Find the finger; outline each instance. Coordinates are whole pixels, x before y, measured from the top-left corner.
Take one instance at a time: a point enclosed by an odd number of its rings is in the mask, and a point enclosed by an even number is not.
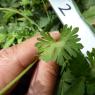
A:
[[[56,83],[58,72],[59,69],[57,64],[54,62],[49,62],[47,63],[43,61],[40,61],[38,65],[38,67],[37,67],[32,80],[28,91],[27,95],[54,95],[54,90]]]
[[[37,41],[36,37],[37,38],[36,36],[32,38],[27,40],[24,42],[18,45],[11,47],[7,49],[4,49],[0,51],[0,89],[3,87],[17,76],[24,68],[34,60],[37,55],[37,51],[35,47],[35,44]]]
[[[36,35],[36,36],[30,39],[29,39],[22,43],[14,46],[7,49],[4,49],[0,51],[0,89],[1,89],[12,80],[28,65],[33,62],[34,59],[38,56],[37,54],[37,50],[35,46],[35,43],[37,43],[37,38],[41,36],[40,35]],[[51,33],[51,34],[54,39],[56,39],[54,38],[58,39],[59,34],[58,32],[55,32]]]

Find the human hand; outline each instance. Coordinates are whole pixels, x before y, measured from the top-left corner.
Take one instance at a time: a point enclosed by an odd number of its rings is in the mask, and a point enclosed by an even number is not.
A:
[[[0,90],[2,89],[10,82],[19,74],[32,62],[35,60],[38,55],[37,54],[37,50],[35,46],[36,42],[37,44],[37,38],[40,36],[38,35],[37,35],[33,37],[32,38],[27,40],[22,43],[11,47],[7,49],[2,49],[0,52]],[[27,95],[53,95],[53,91],[55,86],[56,81],[58,72],[58,68],[57,64],[54,63],[56,62],[51,62],[45,63],[44,61],[40,60],[37,64],[37,66],[32,79],[30,85],[30,87],[27,93]],[[56,40],[59,38],[59,34],[58,32],[54,32],[50,35]],[[40,88],[41,88],[43,89],[39,89]],[[42,87],[43,85],[43,88]]]

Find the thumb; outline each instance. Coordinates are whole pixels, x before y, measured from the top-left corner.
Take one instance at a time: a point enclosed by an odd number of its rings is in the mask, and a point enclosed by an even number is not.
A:
[[[38,55],[37,54],[37,50],[35,46],[35,45],[37,42],[37,38],[41,36],[39,35],[37,35],[25,41],[20,44],[13,46],[7,49],[4,49],[0,51],[0,89],[2,89],[4,87],[11,81],[24,69],[31,63],[33,62]],[[58,39],[59,38],[59,34],[58,32],[55,32],[51,33],[51,35],[54,39]]]
[[[47,63],[41,60],[37,65],[37,67],[32,78],[29,89],[27,93],[27,95],[54,95],[54,90],[56,86],[56,84],[57,76],[59,72],[57,71],[59,71],[59,67],[55,62],[51,62],[51,61]]]

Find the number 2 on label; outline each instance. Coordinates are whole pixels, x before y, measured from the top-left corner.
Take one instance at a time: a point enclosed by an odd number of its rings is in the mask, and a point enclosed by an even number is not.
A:
[[[65,4],[67,5],[67,8],[59,8],[61,7],[58,8],[65,17],[64,9],[65,10],[71,10],[71,6],[69,4]]]

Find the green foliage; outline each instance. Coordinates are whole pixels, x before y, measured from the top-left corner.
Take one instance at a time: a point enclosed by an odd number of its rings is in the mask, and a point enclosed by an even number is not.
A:
[[[79,43],[77,43],[81,40],[77,37],[79,35],[75,34],[78,32],[78,28],[76,28],[72,29],[72,27],[68,27],[66,24],[63,29],[62,28],[60,32],[61,36],[60,39],[57,41],[56,41],[51,37],[49,33],[45,32],[43,32],[41,33],[42,37],[38,39],[39,41],[36,45],[39,51],[40,57],[40,59],[42,59],[46,61],[51,61],[49,60],[54,61],[56,61],[59,65],[63,65],[64,62],[70,60],[72,56],[76,57],[77,55],[76,53],[80,51],[81,48],[82,50],[82,45]]]
[[[95,0],[75,0],[77,3],[80,9],[80,10],[83,14],[85,18],[88,22],[88,23],[93,24],[95,24],[95,11],[94,13],[95,9]]]
[[[15,7],[19,6],[19,3],[18,5],[17,0],[0,0],[0,6],[3,7]]]
[[[94,91],[95,87],[95,49],[91,50],[93,51],[86,53],[88,54],[86,59],[81,52],[77,54],[77,57],[73,58],[71,58],[73,59],[69,61],[67,65],[64,69],[63,72],[60,73],[59,80],[59,85],[57,89],[58,89],[57,92],[57,94],[55,95],[94,95],[95,93],[95,89]]]
[[[91,84],[91,82],[87,84],[87,91],[88,95],[95,95],[95,81],[93,82]]]
[[[77,2],[81,9],[82,10],[84,11],[89,9],[90,7],[95,6],[95,0],[74,0]]]
[[[0,34],[1,32],[0,39],[0,44],[1,42],[0,47],[2,48],[6,48],[15,44],[19,43],[28,38],[31,36],[32,36],[36,33],[32,32],[29,32],[32,30],[31,27],[28,26],[27,23],[21,23],[23,22],[19,23],[11,23],[7,26],[3,27],[3,25],[0,29]]]
[[[87,20],[89,22],[92,24],[94,24],[95,22],[95,11],[94,13],[95,9],[95,6],[93,6],[88,9],[88,10],[83,13],[84,16]]]
[[[95,47],[94,49],[93,47],[92,52],[87,52],[88,57],[87,58],[90,63],[91,72],[91,76],[94,77],[95,77]]]
[[[90,73],[91,70],[87,61],[83,54],[80,53],[76,55],[78,56],[72,59],[74,60],[70,60],[70,61],[69,67],[71,71],[71,75],[72,73],[74,77],[87,77],[91,74]]]
[[[76,80],[75,80],[71,86],[64,94],[65,95],[84,95],[84,86],[85,88],[84,84],[84,80],[80,78]]]
[[[83,8],[85,9],[88,9],[93,6],[95,5],[95,0],[80,0],[82,4],[83,6],[84,4]]]
[[[51,9],[49,12],[49,5],[46,0],[45,1],[43,0],[39,1],[39,0],[38,1],[32,0],[18,0],[20,1],[16,0],[11,1],[9,0],[1,0],[0,3],[0,32],[2,36],[3,34],[2,38],[0,35],[0,48],[3,48],[8,47],[21,42],[26,39],[32,36],[37,32],[42,31],[50,31],[51,29],[56,30],[54,27],[56,25],[58,25],[57,30],[59,27],[59,25],[60,23],[54,12]],[[43,8],[45,7],[46,9]]]
[[[90,63],[91,67],[95,67],[95,47],[94,49],[93,47],[92,52],[87,51],[89,52],[87,52],[88,57],[87,57],[91,64]]]

